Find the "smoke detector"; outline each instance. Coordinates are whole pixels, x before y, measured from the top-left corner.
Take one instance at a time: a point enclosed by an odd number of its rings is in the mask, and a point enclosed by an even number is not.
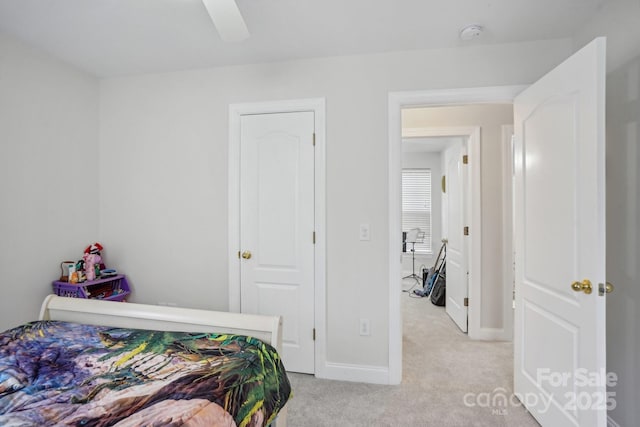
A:
[[[460,30],[459,34],[460,40],[467,41],[479,38],[483,34],[484,30],[483,27],[477,24],[473,24],[467,26]]]

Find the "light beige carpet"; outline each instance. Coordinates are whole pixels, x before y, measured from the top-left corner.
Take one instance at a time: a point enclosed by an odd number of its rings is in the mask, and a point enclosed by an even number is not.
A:
[[[400,386],[376,385],[317,379],[309,375],[289,374],[295,396],[289,403],[289,427],[354,426],[502,426],[534,427],[539,426],[523,407],[516,405],[492,405],[491,400],[502,395],[509,398],[513,391],[513,343],[471,341],[452,322],[441,307],[434,306],[427,298],[415,299],[403,292],[403,323],[404,327],[403,368],[403,380]]]

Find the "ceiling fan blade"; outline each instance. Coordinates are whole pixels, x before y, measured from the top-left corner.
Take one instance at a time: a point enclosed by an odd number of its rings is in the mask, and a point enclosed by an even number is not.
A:
[[[202,0],[220,36],[222,40],[229,42],[235,42],[244,40],[249,37],[249,33],[243,18],[239,10],[235,0]]]

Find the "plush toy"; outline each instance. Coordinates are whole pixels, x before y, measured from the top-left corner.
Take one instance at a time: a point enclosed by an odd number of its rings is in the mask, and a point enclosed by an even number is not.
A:
[[[102,259],[100,253],[103,249],[103,246],[99,243],[95,243],[90,245],[85,249],[83,257],[84,263],[84,270],[86,275],[86,279],[90,281],[95,279],[99,272],[102,266]]]
[[[85,248],[84,253],[87,254],[91,253],[99,255],[102,250],[104,249],[102,245],[97,242],[90,245]]]
[[[95,280],[96,276],[96,266],[99,266],[102,261],[100,254],[88,253],[83,256],[86,278],[88,281]]]

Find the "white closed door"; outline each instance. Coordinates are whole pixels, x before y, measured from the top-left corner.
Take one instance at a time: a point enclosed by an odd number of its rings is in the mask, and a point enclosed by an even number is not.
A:
[[[465,202],[466,166],[463,162],[463,155],[467,153],[463,142],[459,142],[446,150],[444,154],[445,170],[445,196],[443,200],[447,226],[446,235],[447,242],[446,251],[446,312],[463,332],[467,332],[468,326],[467,307],[465,303],[468,296],[467,271],[466,255],[467,251],[466,239],[464,234],[465,220]]]
[[[605,173],[604,125],[605,39],[596,39],[524,91],[515,100],[515,191],[516,301],[514,343],[514,370],[515,392],[542,426],[606,427],[607,405],[612,404],[606,393],[605,286]]]
[[[247,115],[241,116],[240,183],[240,250],[241,312],[246,313],[283,316],[283,347],[282,358],[286,369],[293,372],[314,373],[314,120],[313,111],[269,114]]]

